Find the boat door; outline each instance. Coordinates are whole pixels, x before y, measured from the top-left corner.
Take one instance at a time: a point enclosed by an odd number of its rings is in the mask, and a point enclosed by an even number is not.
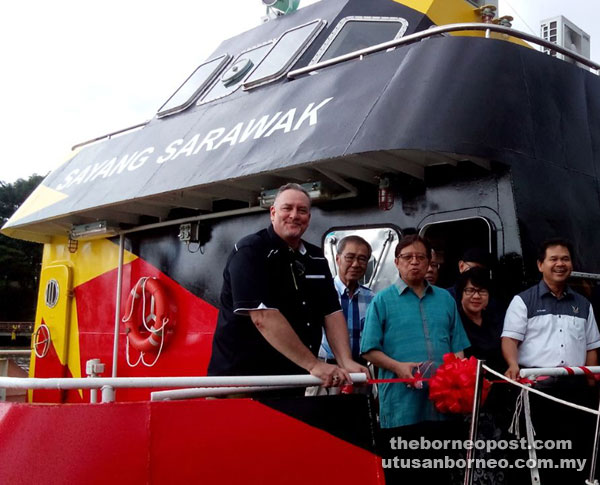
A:
[[[35,327],[32,339],[32,357],[30,369],[30,377],[69,377],[68,364],[67,366],[72,292],[72,268],[66,264],[58,263],[47,266],[42,270],[38,298]],[[64,390],[38,390],[30,392],[30,402],[64,402],[66,394]]]
[[[487,250],[493,258],[497,258],[497,251],[495,235],[496,231],[494,223],[487,218],[480,216],[470,217],[444,220],[437,222],[427,223],[420,228],[419,234],[430,242],[431,246],[441,258],[443,263],[440,269],[440,275],[437,285],[443,288],[452,286],[458,276],[458,262],[467,248],[479,248]]]
[[[375,292],[387,287],[397,280],[398,274],[394,262],[394,251],[397,244],[402,235],[398,227],[391,225],[379,225],[375,226],[349,226],[330,229],[324,237],[323,250],[328,261],[331,272],[334,277],[337,273],[337,267],[335,261],[338,243],[346,236],[354,235],[362,237],[371,245],[372,252],[365,275],[359,283],[368,287]]]

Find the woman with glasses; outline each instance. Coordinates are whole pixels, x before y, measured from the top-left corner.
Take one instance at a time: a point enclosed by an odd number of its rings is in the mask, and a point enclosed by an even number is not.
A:
[[[456,285],[458,306],[464,328],[472,345],[465,350],[465,357],[473,356],[484,361],[486,365],[502,373],[507,369],[501,350],[501,334],[503,326],[503,316],[494,311],[486,311],[490,301],[491,282],[488,269],[475,267],[460,274]],[[493,385],[486,402],[480,413],[478,439],[490,440],[507,439],[506,433],[511,415],[508,402],[511,396],[506,390]],[[473,484],[500,484],[515,483],[514,478],[505,470],[478,468],[475,472]],[[493,452],[479,451],[478,458],[507,459],[507,451],[495,450]],[[465,422],[467,426],[470,422],[470,415]]]
[[[491,282],[488,270],[481,268],[472,268],[460,274],[456,287],[460,313],[464,328],[472,345],[464,351],[466,357],[474,356],[479,359],[484,360],[487,365],[500,372],[504,372],[507,367],[501,352],[501,336],[503,325],[503,319],[495,312],[486,311],[490,301]]]

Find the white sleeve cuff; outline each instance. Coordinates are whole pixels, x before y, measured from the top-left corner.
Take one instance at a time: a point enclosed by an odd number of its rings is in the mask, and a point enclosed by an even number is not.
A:
[[[521,342],[524,340],[524,335],[519,333],[508,330],[504,330],[501,335],[501,337],[508,337],[512,338]]]
[[[234,314],[239,315],[243,315],[247,316],[249,311],[256,310],[279,310],[276,308],[272,308],[268,307],[261,302],[257,307],[251,308],[237,308],[234,310]]]

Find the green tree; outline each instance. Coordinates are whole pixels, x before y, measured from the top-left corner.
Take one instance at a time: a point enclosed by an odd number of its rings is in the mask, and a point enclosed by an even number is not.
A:
[[[0,321],[33,321],[35,317],[36,302],[42,254],[42,245],[36,243],[9,238],[0,234]],[[11,184],[0,181],[0,226],[3,226],[10,217],[41,182],[44,177],[35,174],[26,179],[20,179]]]

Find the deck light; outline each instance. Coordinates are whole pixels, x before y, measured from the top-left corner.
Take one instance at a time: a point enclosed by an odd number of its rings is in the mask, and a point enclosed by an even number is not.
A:
[[[327,200],[331,198],[331,196],[324,188],[320,181],[304,183],[300,185],[308,192],[311,202],[318,201]],[[260,206],[267,209],[273,205],[278,189],[270,189],[268,190],[263,190],[259,197]]]
[[[108,221],[98,221],[86,224],[77,225],[73,225],[70,234],[70,239],[77,240],[89,240],[109,237],[118,235],[118,229],[115,228],[108,225]]]
[[[379,209],[385,211],[391,210],[394,204],[394,194],[392,190],[390,181],[388,177],[384,177],[379,180],[378,199]]]

